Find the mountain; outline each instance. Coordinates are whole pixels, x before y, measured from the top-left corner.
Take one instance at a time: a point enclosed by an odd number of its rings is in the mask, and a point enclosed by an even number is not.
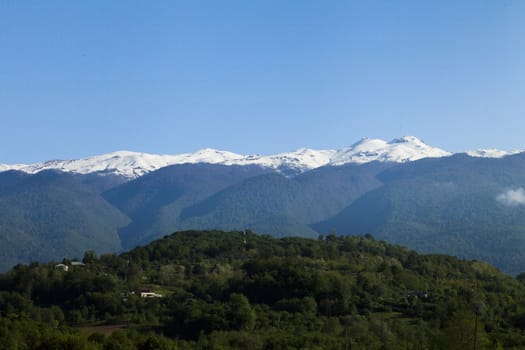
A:
[[[229,187],[194,205],[186,208],[181,212],[178,229],[198,228],[238,229],[248,228],[276,236],[298,236],[315,237],[319,234],[311,230],[307,225],[335,214],[361,195],[382,184],[375,177],[380,170],[387,168],[388,164],[375,162],[360,166],[351,164],[339,167],[325,166],[289,179],[275,172],[251,178]]]
[[[428,145],[413,136],[389,141],[363,139],[349,147],[334,151],[318,151],[307,149],[267,156],[246,156],[209,149],[183,155],[161,156],[129,152],[121,152],[71,161],[55,161],[27,166],[22,165],[10,166],[21,170],[0,171],[0,255],[3,269],[20,262],[47,259],[61,259],[66,253],[81,256],[85,250],[116,251],[147,243],[177,230],[195,229],[252,230],[276,236],[315,236],[332,232],[362,234],[371,233],[382,239],[407,245],[424,252],[437,252],[489,261],[510,274],[525,271],[525,174],[525,153],[478,150],[454,155]]]
[[[504,151],[496,149],[478,149],[476,150],[472,150],[465,152],[467,154],[472,157],[493,158],[500,158],[516,154],[523,152],[522,150],[516,150]]]
[[[336,166],[351,163],[356,163],[360,164],[375,161],[400,163],[418,160],[424,158],[436,158],[450,156],[451,153],[438,148],[429,146],[419,139],[412,136],[406,136],[389,142],[378,139],[371,139],[365,138],[348,148],[339,150],[333,155],[328,164]]]
[[[111,189],[102,194],[106,200],[131,218],[131,222],[127,226],[120,228],[119,233],[124,247],[133,247],[140,243],[145,243],[168,234],[178,227],[179,215],[184,208],[193,205],[199,201],[204,199],[229,186],[233,185],[245,179],[257,176],[268,172],[268,169],[257,166],[247,166],[211,164],[200,163],[198,164],[185,164],[168,166]]]
[[[51,169],[81,174],[96,173],[102,175],[110,174],[132,179],[169,165],[205,163],[209,164],[261,166],[272,169],[287,175],[293,175],[324,166],[331,165],[342,165],[350,163],[364,163],[373,161],[394,162],[406,162],[428,157],[441,157],[450,155],[450,153],[427,145],[416,137],[409,136],[387,142],[379,139],[363,139],[349,147],[338,150],[314,150],[306,148],[302,148],[296,151],[264,156],[260,155],[240,155],[235,153],[210,149],[204,149],[196,152],[176,155],[159,155],[126,151],[121,151],[75,160],[55,160],[28,165],[10,165],[0,164],[0,171],[17,170],[33,174],[45,170]]]
[[[518,273],[525,270],[525,189],[525,153],[498,159],[475,158],[459,154],[452,157],[437,159],[428,159],[388,169],[377,176],[385,184],[365,194],[335,216],[312,226],[317,232],[360,233],[372,233],[378,238],[406,245],[423,252],[438,252],[487,261],[510,273]]]
[[[119,251],[121,247],[117,229],[127,223],[127,217],[99,196],[90,185],[83,183],[85,179],[81,176],[53,171],[43,171],[35,175],[14,171],[0,173],[0,271],[21,262],[38,261],[53,259],[61,259],[66,256],[81,257],[86,250],[94,250],[102,252]]]
[[[118,186],[102,194],[104,198],[132,219],[130,224],[118,230],[125,248],[145,243],[168,234],[174,230],[215,228],[228,229],[256,229],[263,233],[275,235],[298,235],[316,237],[317,233],[306,225],[334,215],[362,194],[382,184],[374,177],[380,170],[389,167],[387,163],[374,162],[363,165],[350,164],[338,167],[323,167],[289,178],[263,167],[209,164],[186,164],[169,166]]]

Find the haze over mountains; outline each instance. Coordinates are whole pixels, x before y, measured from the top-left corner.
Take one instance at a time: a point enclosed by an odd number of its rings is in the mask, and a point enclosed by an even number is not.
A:
[[[6,269],[17,263],[35,260],[61,259],[65,256],[82,256],[85,250],[116,251],[146,243],[178,230],[189,229],[248,229],[277,236],[294,235],[312,237],[333,232],[340,234],[372,234],[379,238],[406,245],[424,252],[438,252],[489,261],[509,273],[525,272],[525,154],[515,151],[477,150],[457,155],[428,145],[415,137],[409,136],[387,142],[375,139],[364,139],[342,150],[313,150],[305,148],[292,152],[263,156],[248,156],[209,149],[183,155],[156,155],[123,151],[76,160],[54,161],[29,165],[0,165],[0,269]]]

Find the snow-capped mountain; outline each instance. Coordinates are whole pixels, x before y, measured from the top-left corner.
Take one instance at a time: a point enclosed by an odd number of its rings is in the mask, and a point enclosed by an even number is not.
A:
[[[25,167],[27,167],[27,165],[21,164],[16,164],[10,165],[4,164],[0,164],[0,172],[11,170],[20,170]]]
[[[208,149],[204,149],[191,154],[169,155],[161,155],[127,151],[119,151],[80,159],[70,160],[55,160],[27,165],[3,165],[4,170],[18,170],[30,173],[36,173],[45,170],[53,169],[62,171],[82,174],[93,173],[107,173],[119,175],[129,178],[137,178],[147,173],[169,165],[188,163],[227,163],[242,156],[230,152],[226,152]]]
[[[55,160],[27,165],[20,164],[12,165],[0,164],[0,171],[17,170],[33,174],[45,170],[51,169],[82,174],[94,173],[98,172],[119,175],[132,179],[139,177],[147,173],[169,165],[202,163],[230,165],[256,165],[276,169],[286,168],[301,172],[328,164],[331,157],[336,151],[319,151],[303,148],[293,152],[265,156],[257,155],[242,155],[230,152],[211,149],[203,149],[196,152],[176,155],[162,155],[125,151],[120,151],[74,160]]]
[[[506,151],[495,149],[475,149],[477,150],[472,150],[465,152],[467,154],[472,157],[491,158],[500,158],[516,154],[523,152],[523,150],[514,150]]]
[[[4,164],[0,164],[0,172],[10,170],[14,168],[11,166],[6,165]]]
[[[432,147],[426,144],[418,138],[411,136],[405,136],[405,137],[393,140],[389,142],[379,139],[373,139],[365,138],[347,148],[337,151],[330,161],[330,165],[341,165],[349,163],[356,163],[360,164],[373,161],[390,162],[407,162],[425,158],[431,158],[442,157],[451,155],[451,153],[438,148]]]
[[[196,152],[174,155],[162,155],[125,151],[121,151],[79,159],[73,160],[56,160],[27,165],[20,164],[12,165],[0,164],[0,171],[13,170],[18,170],[30,173],[36,173],[43,170],[54,169],[62,171],[84,174],[91,173],[116,174],[131,179],[139,177],[147,173],[169,165],[189,163],[202,163],[232,165],[257,165],[274,169],[278,171],[286,169],[296,172],[302,172],[327,165],[332,165],[336,166],[351,163],[361,164],[373,161],[402,163],[430,157],[444,157],[453,154],[444,150],[427,145],[421,140],[413,136],[406,136],[389,142],[379,139],[364,138],[351,146],[338,150],[315,150],[304,148],[295,151],[269,155],[244,155],[212,149],[203,149]],[[478,150],[466,152],[471,156],[482,157],[501,157],[511,154],[519,153],[519,151]]]

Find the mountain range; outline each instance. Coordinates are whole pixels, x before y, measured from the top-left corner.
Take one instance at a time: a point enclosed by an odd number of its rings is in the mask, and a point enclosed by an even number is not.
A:
[[[50,169],[81,174],[96,173],[112,174],[122,176],[128,179],[133,179],[166,166],[180,164],[194,164],[198,163],[232,165],[255,165],[276,170],[281,172],[295,174],[324,166],[333,166],[354,163],[360,164],[373,161],[392,162],[406,162],[428,157],[444,157],[452,153],[430,146],[412,135],[388,142],[377,139],[371,139],[365,138],[348,147],[338,150],[314,150],[306,148],[302,148],[297,151],[264,156],[258,155],[242,155],[230,152],[211,149],[203,149],[193,153],[174,155],[159,155],[126,151],[122,151],[96,156],[73,160],[55,160],[28,165],[20,164],[12,165],[0,164],[0,171],[17,170],[33,174],[41,171]],[[498,155],[503,156],[504,152],[499,151]],[[490,151],[484,154],[491,156]]]
[[[243,155],[210,149],[179,155],[156,155],[123,151],[76,160],[54,161],[28,165],[0,165],[0,269],[4,270],[17,263],[37,260],[60,259],[67,255],[81,257],[86,249],[101,252],[118,251],[146,243],[178,230],[195,229],[248,229],[277,236],[297,236],[316,237],[320,234],[372,234],[380,239],[403,244],[421,251],[444,253],[487,261],[510,273],[525,271],[525,154],[518,151],[478,150],[455,154],[430,146],[412,135],[388,142],[376,139],[365,139],[340,150],[314,150],[305,148],[292,152],[269,155]]]

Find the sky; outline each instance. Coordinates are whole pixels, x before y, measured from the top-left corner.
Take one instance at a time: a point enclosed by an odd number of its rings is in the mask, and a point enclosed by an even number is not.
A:
[[[389,140],[406,135],[415,135],[431,145],[455,152],[478,148],[525,149],[525,0],[358,1],[271,1],[220,1],[138,1],[0,0],[0,164],[29,163],[53,159],[70,159],[122,150],[164,154],[185,153],[208,147],[245,154],[269,154],[307,147],[317,149],[344,148],[365,137]]]

